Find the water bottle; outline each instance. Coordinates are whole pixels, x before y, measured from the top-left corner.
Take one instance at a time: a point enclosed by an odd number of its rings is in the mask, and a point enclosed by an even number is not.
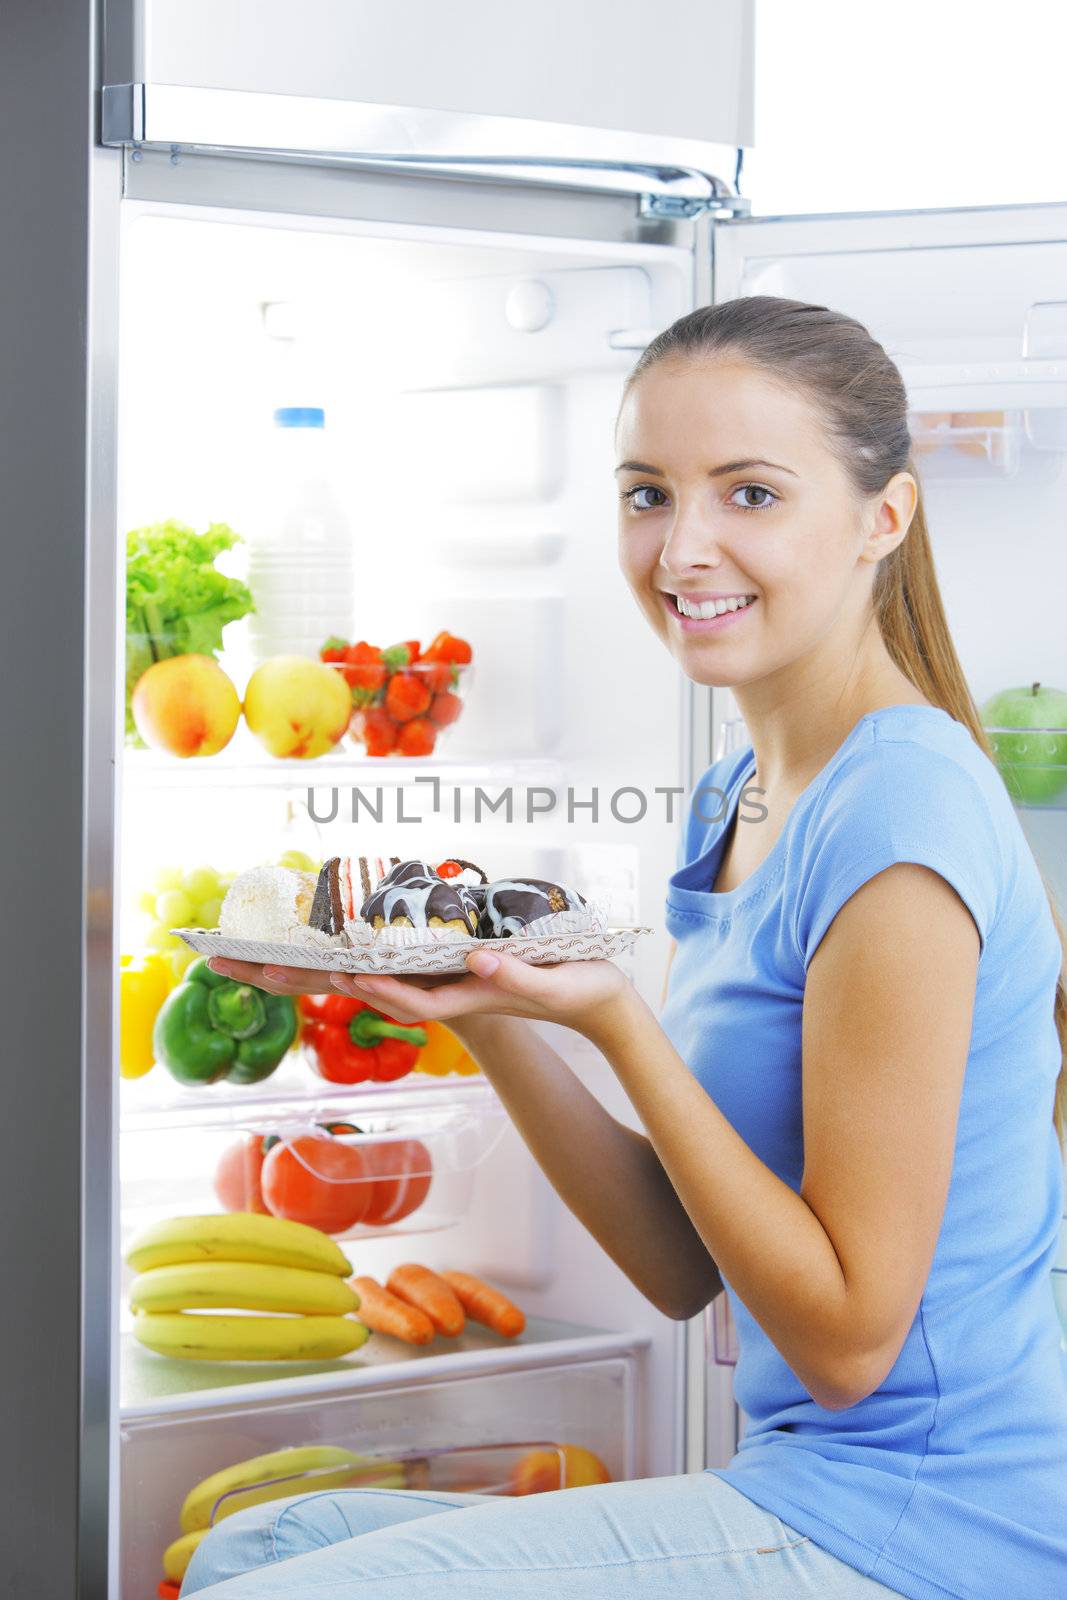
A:
[[[249,640],[253,666],[282,653],[317,657],[322,644],[331,634],[347,638],[351,633],[355,575],[354,552],[348,521],[332,487],[323,409],[305,406],[277,408],[273,415],[274,427],[261,479],[260,513],[248,531],[248,580],[256,607],[249,621]]]

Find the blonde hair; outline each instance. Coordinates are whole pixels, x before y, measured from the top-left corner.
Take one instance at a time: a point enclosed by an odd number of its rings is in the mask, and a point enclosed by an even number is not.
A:
[[[827,418],[831,446],[860,496],[876,495],[894,475],[904,470],[915,476],[905,388],[896,365],[860,322],[828,308],[774,296],[751,296],[699,309],[677,320],[648,345],[629,376],[627,388],[650,367],[663,360],[736,356],[761,368],[766,375],[786,388],[806,390]],[[874,613],[890,657],[913,685],[931,702],[963,724],[991,761],[994,755],[951,639],[938,584],[920,487],[918,503],[906,537],[878,566],[873,587]],[[1061,1147],[1067,1142],[1067,936],[1051,892],[1042,875],[1053,923],[1061,944],[1061,966],[1054,997],[1054,1018],[1060,1045],[1061,1065],[1053,1097],[1053,1121]]]

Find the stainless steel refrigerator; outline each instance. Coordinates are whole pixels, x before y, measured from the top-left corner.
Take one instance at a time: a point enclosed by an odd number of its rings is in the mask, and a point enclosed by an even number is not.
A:
[[[630,958],[634,982],[658,1001],[666,951],[661,909],[681,812],[669,806],[743,730],[728,692],[697,690],[662,656],[614,570],[610,435],[623,377],[653,333],[692,306],[755,292],[811,299],[860,316],[905,369],[948,618],[976,698],[1018,681],[1066,682],[1062,465],[1067,446],[1067,206],[755,218],[737,188],[752,130],[751,18],[747,4],[585,5],[436,7],[127,0],[114,6],[11,6],[0,25],[3,347],[7,356],[0,449],[4,504],[6,1010],[12,1024],[3,1185],[6,1209],[4,1562],[11,1594],[138,1599],[152,1589],[184,1490],[217,1466],[300,1439],[374,1439],[385,1449],[530,1439],[581,1419],[615,1477],[693,1470],[730,1459],[742,1424],[731,1395],[732,1327],[724,1299],[688,1325],[662,1318],[589,1240],[500,1121],[483,1084],[436,1085],[422,1104],[472,1130],[479,1157],[449,1226],[398,1240],[359,1235],[360,1271],[385,1270],[398,1251],[438,1265],[462,1261],[520,1297],[531,1318],[524,1342],[305,1371],[182,1380],[137,1355],[128,1336],[121,1247],[152,1208],[204,1209],[203,1153],[243,1115],[225,1093],[196,1110],[158,1087],[120,1084],[116,1072],[117,968],[132,897],[152,863],[268,848],[309,786],[341,794],[375,776],[417,806],[412,775],[340,752],[317,763],[273,762],[244,747],[198,763],[154,759],[124,743],[124,531],[172,515],[255,528],[264,405],[326,403],[341,446],[337,477],[358,549],[363,610],[389,631],[447,623],[476,637],[479,677],[447,760],[419,764],[467,802],[477,786],[552,790],[559,807],[520,833],[502,821],[437,823],[443,853],[465,846],[574,879],[610,901],[618,920],[656,927]],[[1062,896],[1067,869],[1062,805],[1022,812],[1038,858]],[[633,1117],[596,1053],[557,1029],[551,1042],[618,1117]],[[324,846],[346,841],[343,816],[319,826]],[[652,800],[640,822],[613,796]]]

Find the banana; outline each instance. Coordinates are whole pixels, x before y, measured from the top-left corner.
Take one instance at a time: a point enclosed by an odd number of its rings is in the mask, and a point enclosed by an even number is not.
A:
[[[173,1582],[181,1583],[193,1554],[209,1529],[205,1527],[184,1534],[169,1545],[163,1553],[163,1568],[165,1578]]]
[[[321,1315],[344,1315],[358,1310],[359,1296],[341,1277],[318,1271],[246,1262],[207,1261],[193,1264],[184,1263],[156,1267],[135,1277],[129,1292],[129,1303],[134,1312],[169,1312],[210,1308],[221,1308]]]
[[[185,1533],[201,1530],[235,1512],[260,1503],[301,1493],[343,1488],[356,1481],[373,1482],[375,1487],[404,1487],[406,1480],[402,1463],[364,1456],[336,1446],[315,1445],[286,1448],[248,1459],[207,1477],[190,1491],[182,1505],[180,1524]]]
[[[132,1333],[141,1344],[164,1356],[187,1360],[313,1361],[339,1358],[362,1346],[369,1336],[369,1328],[351,1317],[324,1315],[283,1317],[176,1313],[144,1313],[134,1317]]]
[[[327,1235],[305,1224],[258,1213],[224,1213],[170,1218],[146,1227],[133,1238],[126,1252],[126,1261],[137,1274],[163,1266],[214,1260],[246,1262],[291,1267],[343,1277],[352,1275],[352,1267],[335,1242]]]

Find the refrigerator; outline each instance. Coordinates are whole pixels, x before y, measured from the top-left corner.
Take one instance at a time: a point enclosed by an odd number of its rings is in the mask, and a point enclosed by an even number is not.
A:
[[[298,850],[478,860],[496,877],[519,871],[570,883],[609,907],[612,922],[651,928],[621,961],[650,1004],[659,1002],[668,947],[661,916],[686,794],[713,760],[746,736],[730,693],[691,685],[648,635],[615,565],[612,428],[625,374],[654,333],[693,306],[758,292],[815,300],[860,317],[903,368],[948,619],[976,699],[1019,681],[1067,685],[1062,526],[1067,435],[1067,205],[765,219],[737,191],[752,133],[751,15],[745,0],[659,6],[653,35],[643,6],[469,5],[454,19],[431,6],[233,5],[125,0],[103,6],[23,8],[4,24],[1,301],[9,368],[0,449],[9,531],[5,540],[6,996],[12,1047],[2,1180],[7,1212],[5,1562],[12,1593],[134,1600],[153,1592],[188,1489],[231,1463],[296,1444],[335,1443],[444,1474],[477,1464],[489,1487],[525,1451],[567,1440],[594,1452],[614,1479],[725,1465],[745,1424],[732,1399],[733,1326],[724,1296],[688,1324],[669,1321],[648,1304],[560,1203],[477,1074],[342,1091],[315,1078],[297,1052],[258,1086],[181,1090],[158,1065],[136,1082],[117,1075],[119,962],[143,937],[139,900],[162,869],[240,869]],[[163,520],[230,524],[254,544],[272,468],[271,413],[280,406],[324,409],[334,487],[353,539],[352,638],[422,639],[445,627],[473,642],[472,683],[440,758],[370,758],[348,741],[313,761],[272,757],[242,727],[221,753],[183,761],[130,746],[125,731],[125,533]],[[404,1259],[478,1272],[523,1305],[529,1325],[516,1342],[474,1330],[414,1351],[376,1337],[350,1359],[297,1366],[170,1362],[132,1340],[124,1246],[146,1220],[213,1210],[212,1169],[227,1140],[291,1117],[373,1118],[433,1145],[435,1199],[395,1228],[358,1226],[341,1243],[357,1271],[381,1278]],[[635,1121],[606,1064],[576,1033],[545,1026],[545,1037],[616,1117]],[[1066,900],[1065,809],[1049,804],[1019,811],[1045,875]],[[246,625],[231,624],[221,659],[241,692],[254,665]],[[514,812],[487,809],[507,790]]]

